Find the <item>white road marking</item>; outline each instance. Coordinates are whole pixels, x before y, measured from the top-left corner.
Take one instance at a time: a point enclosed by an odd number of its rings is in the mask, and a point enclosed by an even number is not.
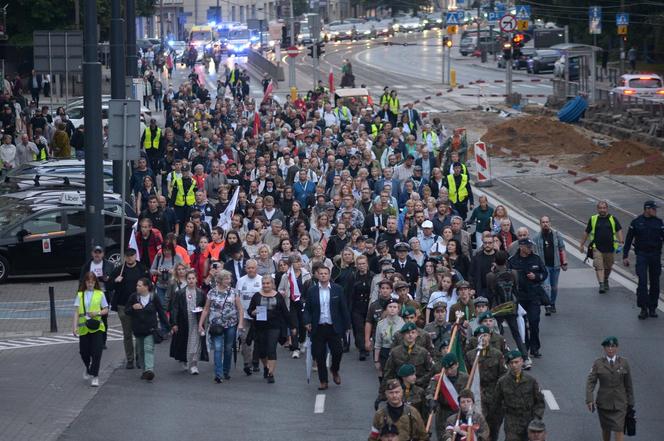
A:
[[[542,393],[544,397],[546,403],[550,410],[555,411],[561,410],[553,394],[550,390],[542,390]]]
[[[314,412],[315,414],[319,414],[324,412],[325,403],[326,395],[324,394],[317,394],[316,397],[314,408]]]

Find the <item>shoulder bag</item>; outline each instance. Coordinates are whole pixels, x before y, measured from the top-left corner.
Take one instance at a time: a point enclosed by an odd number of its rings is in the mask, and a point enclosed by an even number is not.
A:
[[[89,318],[87,319],[86,320],[85,325],[89,330],[94,331],[98,330],[100,327],[101,321],[93,318]],[[87,315],[85,304],[85,292],[81,292],[81,300],[83,307],[84,311],[84,315]],[[94,290],[93,292],[93,297],[94,295]],[[92,301],[92,296],[91,298],[91,303]]]

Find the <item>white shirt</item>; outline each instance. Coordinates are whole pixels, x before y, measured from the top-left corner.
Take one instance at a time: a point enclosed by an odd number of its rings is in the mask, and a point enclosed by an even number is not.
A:
[[[612,362],[615,366],[615,364],[617,360],[617,356],[611,357],[606,356],[607,360],[611,365]]]
[[[323,285],[319,285],[320,314],[319,320],[319,324],[332,324],[332,320],[330,310],[330,287],[328,283],[328,287],[324,287]]]
[[[86,290],[83,295],[84,297],[84,303],[86,312],[90,310],[90,306],[93,294],[93,291]],[[103,309],[108,307],[108,303],[104,295],[101,298],[101,308]],[[80,307],[80,297],[77,295],[74,302],[74,307]]]
[[[236,288],[239,292],[241,301],[244,311],[244,315],[245,319],[251,319],[247,312],[253,295],[261,290],[262,282],[262,276],[257,274],[254,278],[251,278],[247,275],[241,277],[236,284]]]

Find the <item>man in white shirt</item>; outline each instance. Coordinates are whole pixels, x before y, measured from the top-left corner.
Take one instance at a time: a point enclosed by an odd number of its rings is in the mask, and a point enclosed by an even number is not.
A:
[[[246,274],[238,280],[236,287],[239,293],[244,312],[245,328],[248,332],[249,327],[253,325],[253,319],[247,313],[253,295],[261,290],[262,282],[262,276],[257,274],[257,263],[255,259],[251,259],[246,262],[245,268]],[[244,371],[247,376],[252,375],[252,364],[253,366],[253,372],[258,372],[258,359],[254,357],[251,344],[247,344],[246,335],[240,335],[241,341],[241,351],[244,363]]]

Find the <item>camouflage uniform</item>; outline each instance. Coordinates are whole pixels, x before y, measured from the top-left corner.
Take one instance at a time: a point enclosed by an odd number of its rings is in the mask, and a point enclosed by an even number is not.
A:
[[[449,340],[451,336],[451,326],[446,322],[441,325],[436,324],[436,322],[430,322],[424,327],[424,331],[429,334],[434,348],[432,356],[434,359],[438,359],[444,355],[442,352],[444,342]]]
[[[536,418],[542,419],[545,407],[545,402],[538,383],[534,378],[522,372],[518,381],[514,373],[510,371],[499,379],[496,388],[496,392],[495,403],[497,407],[503,409],[505,416],[505,422],[504,426],[505,436],[505,441],[527,441],[527,427],[530,421]]]
[[[415,344],[421,346],[429,352],[432,357],[434,356],[434,348],[431,337],[427,331],[426,333],[423,329],[417,328],[418,335],[415,341]],[[392,347],[394,348],[403,344],[403,334],[398,333],[393,336],[393,342]]]
[[[428,415],[427,412],[425,398],[425,390],[421,387],[416,384],[411,385],[407,385],[402,382],[403,394],[403,401],[409,404],[418,410],[423,419],[426,419]]]
[[[447,425],[446,422],[448,418],[452,415],[456,416],[456,414],[449,406],[442,393],[439,393],[438,400],[439,405],[435,415],[436,432],[439,440],[442,440]],[[457,393],[465,389],[469,379],[468,374],[459,371],[456,378],[448,377],[454,386]],[[431,380],[427,389],[426,397],[427,401],[434,399],[438,378],[440,374],[436,374]]]
[[[481,413],[473,412],[472,417],[473,426],[480,426],[473,432],[475,441],[489,441],[490,437],[489,436],[490,431],[487,422]],[[453,430],[445,430],[440,439],[443,441],[456,441],[453,434]],[[446,427],[454,427],[456,424],[457,415],[453,414],[446,420]],[[460,424],[466,424],[468,420],[464,418],[459,421]]]
[[[490,430],[490,440],[497,441],[499,436],[499,431],[503,418],[503,409],[496,406],[496,386],[498,381],[507,371],[502,353],[493,347],[490,346],[480,352],[478,365],[480,380],[480,386],[482,413],[485,417]],[[472,366],[477,353],[476,349],[466,352],[466,360],[467,366]]]
[[[380,388],[379,395],[383,395],[387,381],[391,379],[397,378],[397,372],[402,365],[407,363],[411,364],[415,367],[417,380],[416,384],[421,387],[426,387],[432,374],[433,364],[431,357],[427,350],[416,344],[410,347],[403,344],[392,349],[384,370],[382,383]]]
[[[378,434],[383,426],[390,424],[395,425],[399,432],[399,441],[427,441],[429,438],[425,429],[425,425],[421,416],[417,410],[412,406],[408,404],[404,404],[404,408],[401,417],[396,421],[392,421],[388,409],[389,403],[381,403],[373,418],[372,427],[372,435],[369,436],[368,441],[376,441],[379,437],[373,433]]]
[[[503,354],[506,352],[506,341],[504,337],[496,332],[492,332],[490,338],[489,344],[491,347],[496,349]],[[476,350],[478,343],[478,337],[471,337],[468,341],[466,347],[466,351]]]

